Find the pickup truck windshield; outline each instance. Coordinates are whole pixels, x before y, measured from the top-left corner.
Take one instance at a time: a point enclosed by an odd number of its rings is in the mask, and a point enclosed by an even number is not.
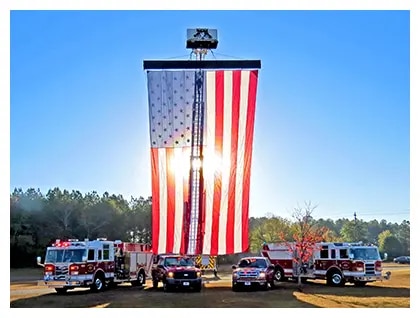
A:
[[[164,262],[164,266],[193,266],[195,265],[193,260],[191,258],[175,257],[167,257]]]
[[[263,259],[242,259],[239,263],[239,265],[237,265],[241,268],[248,267],[262,268],[266,268],[267,266],[267,264],[265,260]]]

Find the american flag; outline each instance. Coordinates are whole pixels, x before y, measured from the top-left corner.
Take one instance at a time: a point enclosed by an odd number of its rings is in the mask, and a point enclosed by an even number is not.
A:
[[[203,90],[204,112],[204,123],[202,153],[203,188],[201,193],[200,222],[197,240],[200,244],[194,248],[195,254],[220,255],[243,252],[248,249],[248,225],[250,181],[258,70],[210,70],[204,72]],[[152,181],[152,244],[154,253],[185,253],[190,250],[191,238],[189,217],[185,217],[189,199],[189,183],[190,161],[192,142],[193,112],[195,85],[195,71],[187,70],[160,70],[147,72],[148,86]]]

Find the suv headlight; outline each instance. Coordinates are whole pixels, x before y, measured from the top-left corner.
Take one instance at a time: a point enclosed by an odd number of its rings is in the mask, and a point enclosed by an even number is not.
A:
[[[260,272],[259,277],[260,278],[265,278],[266,277],[266,273],[264,272]]]
[[[173,278],[174,274],[173,272],[169,272],[168,275],[169,278]]]

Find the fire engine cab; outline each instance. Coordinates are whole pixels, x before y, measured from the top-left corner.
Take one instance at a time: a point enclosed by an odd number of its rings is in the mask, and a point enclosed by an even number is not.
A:
[[[102,291],[105,287],[122,283],[129,282],[134,286],[140,286],[146,283],[146,277],[150,277],[153,255],[148,244],[132,243],[117,241],[110,241],[102,238],[94,240],[88,240],[80,241],[76,239],[72,239],[64,241],[57,239],[52,245],[47,247],[45,259],[43,265],[41,262],[41,257],[37,256],[37,264],[44,267],[44,277],[40,284],[53,288],[60,294],[72,289],[79,287],[90,287],[92,291]]]
[[[284,281],[290,279],[297,279],[300,275],[302,282],[311,279],[317,279],[326,280],[327,284],[331,286],[343,286],[347,282],[352,283],[357,286],[364,286],[369,282],[374,282],[390,278],[391,272],[382,275],[382,261],[377,247],[372,245],[364,245],[361,243],[340,243],[323,242],[316,243],[309,261],[301,266],[298,261],[298,251],[294,243],[264,243],[261,252],[262,256],[267,257],[275,267],[275,277],[277,281]]]

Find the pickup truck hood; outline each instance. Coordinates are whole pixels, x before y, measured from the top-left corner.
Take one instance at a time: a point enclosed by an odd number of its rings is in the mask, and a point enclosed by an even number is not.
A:
[[[242,267],[240,268],[236,268],[234,271],[234,273],[239,273],[243,274],[250,273],[255,273],[255,271],[258,275],[262,272],[266,272],[267,271],[263,268],[247,267]]]

